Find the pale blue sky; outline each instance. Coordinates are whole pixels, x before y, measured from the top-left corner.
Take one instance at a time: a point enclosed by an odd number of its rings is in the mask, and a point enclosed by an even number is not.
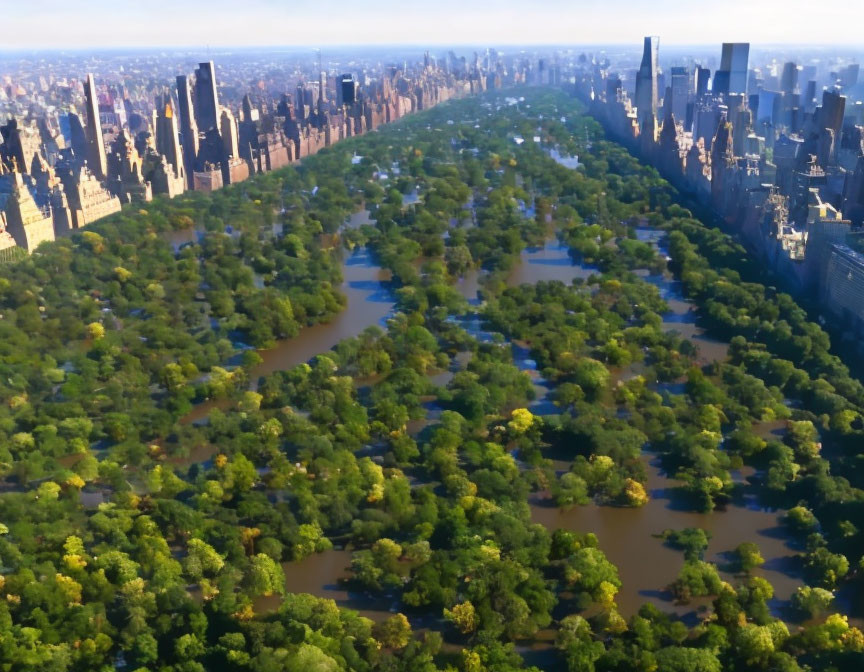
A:
[[[2,9],[3,41],[0,48],[163,46],[301,46],[379,44],[472,44],[476,45],[637,43],[644,34],[660,34],[662,44],[706,44],[724,41],[748,41],[758,44],[825,44],[864,45],[864,0],[658,0],[651,2],[635,0],[387,0],[10,0]]]

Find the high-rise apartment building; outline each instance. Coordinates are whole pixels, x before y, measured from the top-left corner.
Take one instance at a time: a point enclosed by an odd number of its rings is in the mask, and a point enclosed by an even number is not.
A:
[[[185,168],[180,141],[179,131],[170,95],[164,94],[158,104],[158,108],[156,112],[154,126],[156,151],[164,157],[169,165],[173,167],[175,177],[185,176]]]

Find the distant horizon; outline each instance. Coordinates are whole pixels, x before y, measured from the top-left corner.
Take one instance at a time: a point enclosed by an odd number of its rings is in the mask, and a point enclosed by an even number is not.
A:
[[[11,48],[0,45],[0,52],[99,51],[146,51],[202,49],[272,50],[303,51],[325,49],[362,48],[366,49],[381,48],[412,48],[421,52],[433,48],[515,48],[559,48],[563,49],[587,47],[630,47],[642,51],[641,37],[638,42],[587,42],[557,43],[457,42],[402,43],[398,42],[382,43],[296,44],[292,45],[264,44],[257,45],[247,44],[210,44],[206,45],[190,44],[112,45],[95,47],[73,46],[31,47],[17,47]],[[864,50],[864,44],[778,42],[762,43],[749,41],[750,46],[763,47],[780,46],[784,47],[821,48],[855,48]],[[703,48],[717,46],[723,42],[681,43],[668,43],[664,46],[676,48]],[[723,40],[730,43],[736,40]]]
[[[648,8],[641,0],[607,0],[600,5],[592,0],[544,0],[540,3],[521,0],[438,0],[434,7],[409,0],[380,0],[362,5],[346,0],[296,0],[289,5],[282,0],[155,0],[146,3],[117,3],[112,0],[88,0],[85,7],[62,0],[40,0],[35,3],[15,3],[4,9],[4,51],[80,50],[131,48],[178,48],[188,45],[229,45],[233,48],[289,45],[293,48],[362,46],[375,47],[427,44],[469,46],[480,44],[548,46],[555,45],[614,46],[640,43],[643,35],[659,35],[664,46],[714,45],[726,41],[743,41],[766,46],[845,46],[863,48],[864,3],[852,4],[845,0],[821,0],[816,7],[808,0],[728,0],[718,5],[685,4],[672,0],[655,0]]]
[[[379,50],[394,49],[415,51],[419,54],[434,50],[477,50],[494,49],[505,52],[553,50],[571,50],[624,49],[634,51],[642,51],[641,39],[633,42],[559,43],[427,43],[421,44],[399,43],[352,43],[319,45],[233,44],[211,44],[205,45],[187,44],[165,45],[126,45],[90,47],[78,46],[30,47],[14,47],[0,46],[0,55],[55,54],[95,55],[108,53],[123,54],[170,52],[199,52],[204,55],[208,52],[226,53],[257,52],[266,52],[293,54],[323,52],[336,52],[348,50]],[[851,51],[864,55],[864,44],[775,42],[769,43],[750,42],[751,50],[789,49],[803,51],[830,51],[834,52]],[[668,51],[696,51],[717,50],[718,56],[722,42],[688,43],[664,43],[661,35],[660,49]]]

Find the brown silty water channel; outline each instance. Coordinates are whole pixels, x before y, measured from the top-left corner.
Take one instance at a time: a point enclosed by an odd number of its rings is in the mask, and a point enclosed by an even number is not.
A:
[[[757,571],[775,586],[775,606],[788,599],[801,582],[795,577],[790,558],[792,551],[786,544],[775,513],[759,509],[750,499],[735,502],[724,510],[703,514],[676,509],[670,494],[676,483],[664,475],[653,461],[646,458],[650,503],[639,509],[592,505],[565,510],[549,506],[541,494],[531,499],[531,519],[553,530],[559,528],[595,533],[604,552],[619,569],[623,586],[616,600],[622,613],[627,617],[648,601],[682,616],[694,615],[700,604],[674,605],[665,589],[675,578],[683,562],[681,553],[670,549],[654,536],[668,528],[701,527],[713,535],[705,558],[723,567],[726,561],[723,555],[745,540],[757,542],[767,563]],[[344,257],[342,289],[349,300],[345,310],[328,323],[304,329],[298,337],[281,342],[275,348],[258,352],[264,360],[250,372],[252,379],[305,362],[335,346],[342,339],[356,336],[369,326],[382,323],[395,305],[387,287],[388,274],[374,263],[367,250],[358,250]],[[295,563],[284,564],[288,592],[305,592],[334,600],[379,622],[400,608],[394,597],[381,599],[348,593],[338,580],[347,576],[351,555],[349,550],[331,550]],[[508,277],[508,285],[556,280],[569,284],[599,272],[596,268],[574,263],[565,245],[550,239],[543,247],[524,249],[521,262]],[[710,338],[695,324],[695,307],[683,295],[679,284],[666,275],[654,276],[645,275],[644,279],[657,285],[670,307],[663,324],[698,345],[702,363],[725,359],[729,345]],[[546,397],[550,387],[536,372],[532,372],[538,397],[531,409],[536,413],[557,412]],[[476,304],[481,272],[469,272],[457,285],[463,295]],[[518,366],[530,372],[535,367],[525,348],[513,347]],[[192,422],[205,418],[215,403],[210,402],[198,405],[183,421]],[[258,613],[278,607],[279,597],[257,599],[255,606]],[[356,223],[366,223],[368,216],[361,213]],[[418,423],[415,430],[429,423]]]

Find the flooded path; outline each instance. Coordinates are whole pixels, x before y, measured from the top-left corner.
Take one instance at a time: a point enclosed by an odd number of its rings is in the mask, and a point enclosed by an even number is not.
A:
[[[645,455],[650,502],[640,509],[591,505],[564,510],[551,506],[541,493],[531,499],[531,519],[553,531],[558,528],[597,534],[601,548],[618,568],[623,585],[617,599],[622,615],[632,616],[645,601],[690,620],[707,600],[688,605],[675,605],[664,588],[675,580],[684,556],[655,537],[666,529],[701,527],[712,535],[705,559],[718,565],[724,580],[733,580],[726,555],[743,541],[756,541],[767,563],[753,573],[769,580],[776,589],[772,607],[776,614],[800,583],[776,513],[760,509],[750,499],[742,497],[722,511],[704,514],[679,509],[671,497],[676,483],[664,475],[653,459]],[[306,328],[295,338],[283,341],[271,349],[258,352],[264,360],[250,372],[253,386],[261,376],[292,367],[329,350],[343,339],[356,336],[371,325],[382,325],[395,304],[387,285],[390,276],[375,263],[367,249],[363,248],[344,254],[342,290],[348,299],[346,309],[327,323]],[[350,576],[351,551],[334,549],[284,566],[287,592],[308,593],[336,601],[339,606],[356,610],[377,622],[401,609],[396,596],[377,598],[349,592],[339,580]],[[600,270],[574,262],[566,245],[552,238],[542,246],[524,249],[520,263],[507,277],[508,286],[558,280],[570,286],[576,278],[586,279]],[[667,273],[652,275],[645,271],[637,273],[646,281],[656,285],[671,309],[663,317],[664,328],[675,331],[698,345],[702,364],[725,359],[729,345],[710,338],[696,324],[696,307],[684,297],[681,285]],[[537,398],[529,408],[540,416],[559,412],[549,399],[550,384],[541,377],[527,343],[511,343],[515,365],[532,377]],[[484,271],[471,271],[458,281],[455,288],[474,305],[480,305],[478,294]],[[493,336],[482,328],[482,318],[476,313],[456,319],[478,340],[488,342]],[[218,401],[198,405],[183,421],[203,420]],[[255,601],[258,614],[278,608],[281,598],[274,596]],[[642,229],[636,233],[662,250],[662,232]],[[348,228],[371,223],[368,211],[362,210],[349,217]],[[434,422],[441,409],[430,409],[430,417],[410,427],[415,432]],[[436,375],[436,384],[446,385],[453,371]],[[547,642],[538,642],[527,650],[547,650]],[[178,237],[174,245],[188,241]]]
[[[542,281],[560,281],[570,286],[576,278],[586,279],[592,275],[601,273],[598,269],[588,265],[575,263],[569,252],[569,246],[554,238],[546,241],[543,247],[530,247],[523,250],[521,256],[521,263],[512,270],[507,279],[508,286],[515,287],[524,284],[535,284]]]
[[[384,326],[387,317],[393,309],[395,302],[388,287],[389,273],[376,264],[368,248],[359,248],[347,254],[342,266],[343,282],[340,289],[347,299],[346,308],[334,316],[329,322],[306,327],[294,338],[281,341],[272,349],[257,351],[264,361],[252,369],[249,377],[253,382],[276,371],[289,369],[331,349],[342,340],[357,336],[370,326]]]
[[[780,614],[783,606],[802,583],[797,576],[796,565],[792,557],[796,552],[788,544],[777,513],[759,508],[750,497],[742,497],[722,510],[706,513],[687,511],[677,507],[672,490],[677,483],[662,473],[656,460],[646,455],[645,460],[648,477],[646,489],[652,499],[641,509],[591,505],[564,510],[553,506],[539,494],[531,503],[531,521],[543,524],[550,530],[561,528],[580,533],[594,532],[597,536],[600,548],[618,568],[622,586],[616,600],[623,616],[628,617],[636,613],[641,605],[648,602],[682,617],[692,618],[697,605],[711,600],[695,601],[687,605],[676,605],[665,588],[674,581],[684,562],[683,553],[665,545],[662,539],[655,537],[667,529],[702,528],[712,535],[704,560],[717,564],[722,578],[734,584],[735,576],[728,571],[730,561],[726,555],[744,541],[752,541],[758,545],[767,563],[752,573],[765,578],[774,586],[775,596],[770,605],[775,614]]]
[[[377,264],[367,248],[358,248],[351,252],[346,251],[342,266],[343,282],[340,289],[347,299],[347,307],[328,322],[303,328],[296,337],[279,341],[274,348],[257,351],[263,360],[250,371],[250,380],[253,390],[260,378],[281,370],[287,370],[328,351],[344,339],[357,336],[370,326],[383,326],[395,303],[388,286],[389,274]],[[231,404],[226,400],[208,400],[198,404],[180,420],[183,425],[204,420],[213,408],[224,408]]]
[[[360,615],[380,623],[397,611],[391,604],[392,600],[373,598],[361,594],[349,592],[339,581],[348,578],[352,555],[352,551],[348,549],[332,549],[305,558],[297,562],[287,562],[282,564],[285,575],[285,587],[287,593],[306,593],[321,598],[334,600],[339,607],[356,610]],[[277,595],[257,597],[253,602],[254,612],[261,614],[278,609],[283,597]]]

